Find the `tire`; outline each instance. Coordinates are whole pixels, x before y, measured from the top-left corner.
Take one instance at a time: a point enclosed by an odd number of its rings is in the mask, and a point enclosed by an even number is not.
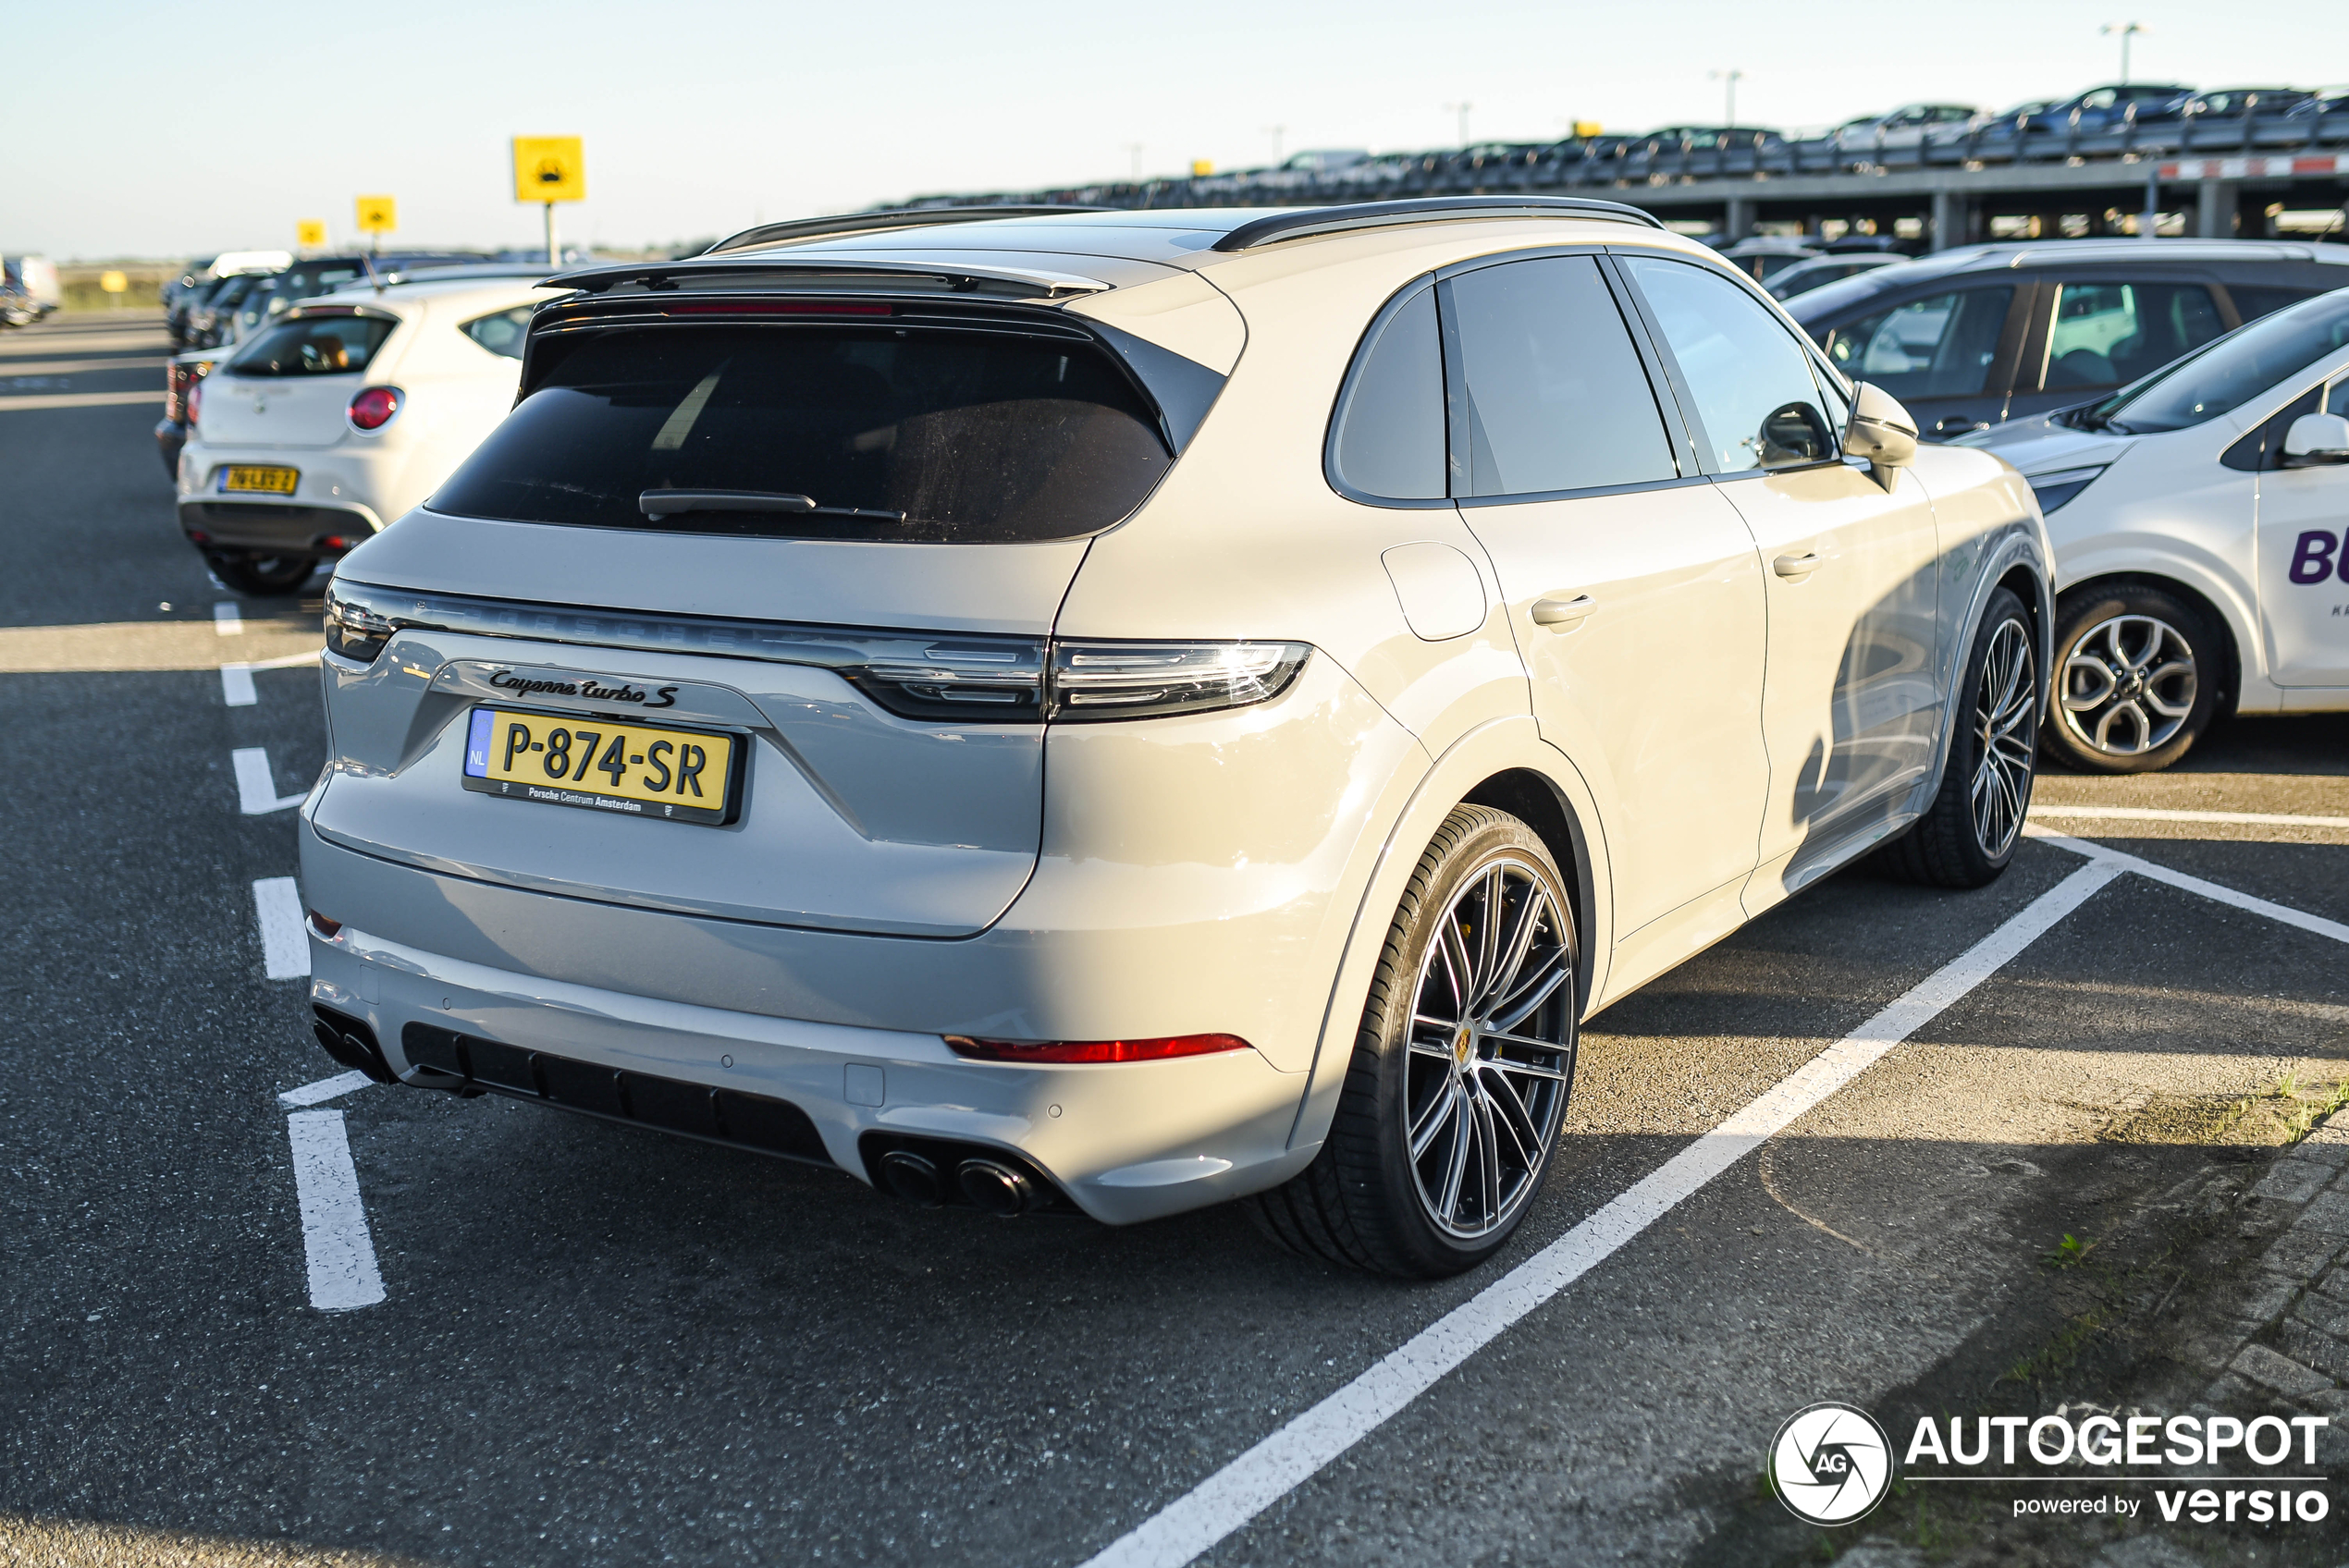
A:
[[[314,558],[304,556],[234,555],[223,553],[206,557],[207,564],[223,583],[236,592],[260,596],[274,596],[293,594],[310,579],[317,565]]]
[[[1452,810],[1415,868],[1385,938],[1331,1130],[1314,1163],[1282,1187],[1249,1200],[1261,1226],[1280,1243],[1303,1255],[1385,1275],[1436,1279],[1472,1269],[1501,1249],[1530,1209],[1554,1156],[1571,1085],[1579,1023],[1578,940],[1562,877],[1542,840],[1519,819],[1488,807],[1463,804]],[[1466,1030],[1452,976],[1465,967],[1470,977]],[[1502,919],[1482,918],[1496,902]]]
[[[1939,789],[1925,815],[1884,851],[1894,872],[1911,881],[1952,888],[1980,888],[2001,875],[2015,854],[2032,791],[2043,690],[2037,678],[2037,640],[2021,600],[2002,587],[1992,594],[1952,700],[1961,708]]]
[[[2177,595],[2150,585],[2126,584],[2086,592],[2059,605],[2054,641],[2053,693],[2042,739],[2049,756],[2074,768],[2104,775],[2158,771],[2180,761],[2211,725],[2219,705],[2224,668],[2220,634],[2199,610]]]

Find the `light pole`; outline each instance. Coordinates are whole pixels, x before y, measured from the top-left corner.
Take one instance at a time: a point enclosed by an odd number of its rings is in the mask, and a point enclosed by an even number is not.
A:
[[[1285,129],[1285,123],[1260,128],[1262,132],[1270,137],[1272,141],[1272,163],[1277,166],[1281,162]]]
[[[2102,35],[2119,35],[2121,39],[2121,56],[2120,85],[2128,85],[2131,80],[2131,47],[2134,37],[2151,31],[2139,22],[2131,21],[2121,24],[2105,24],[2099,29]]]
[[[1455,114],[1457,117],[1457,136],[1459,145],[1464,148],[1469,144],[1469,115],[1473,106],[1471,102],[1462,101],[1456,103],[1448,103],[1442,106],[1447,112]]]
[[[1136,183],[1139,183],[1142,177],[1142,155],[1144,149],[1144,143],[1136,141],[1125,144],[1130,156],[1132,179]]]
[[[1713,69],[1708,74],[1710,79],[1723,81],[1725,85],[1725,129],[1735,129],[1737,123],[1736,111],[1737,84],[1745,75],[1741,68]]]

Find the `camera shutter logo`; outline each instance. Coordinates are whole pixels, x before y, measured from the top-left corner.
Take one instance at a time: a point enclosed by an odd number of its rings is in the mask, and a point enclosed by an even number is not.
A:
[[[1839,1402],[1820,1402],[1799,1411],[1780,1427],[1766,1460],[1775,1491],[1790,1512],[1811,1524],[1832,1526],[1853,1522],[1866,1515],[1885,1496],[1892,1476],[1891,1448],[1884,1429],[1868,1413]]]

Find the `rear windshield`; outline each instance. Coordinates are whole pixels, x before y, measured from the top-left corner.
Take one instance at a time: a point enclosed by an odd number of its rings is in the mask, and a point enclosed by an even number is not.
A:
[[[281,376],[353,374],[363,371],[397,324],[386,319],[351,315],[296,317],[278,323],[230,361],[228,369],[238,376]]]
[[[1120,521],[1145,498],[1172,462],[1152,412],[1120,370],[1086,343],[990,334],[870,328],[716,326],[602,329],[581,337],[563,357],[429,503],[437,511],[504,520],[686,533],[964,542],[1032,541],[1081,535]]]

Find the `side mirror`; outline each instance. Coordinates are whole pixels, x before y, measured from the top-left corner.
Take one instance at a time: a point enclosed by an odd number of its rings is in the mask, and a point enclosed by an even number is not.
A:
[[[1915,421],[1896,398],[1871,383],[1858,383],[1843,444],[1846,454],[1861,458],[1869,462],[1872,475],[1886,491],[1890,492],[1897,483],[1897,470],[1912,462],[1918,443]]]
[[[2282,467],[2306,467],[2349,463],[2349,418],[2329,413],[2310,413],[2298,416],[2290,426],[2282,447]]]

